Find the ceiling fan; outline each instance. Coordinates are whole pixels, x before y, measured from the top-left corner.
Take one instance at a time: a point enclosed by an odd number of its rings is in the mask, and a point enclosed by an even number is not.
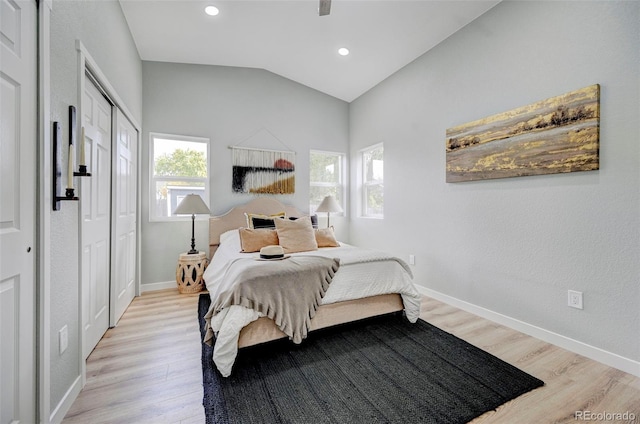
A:
[[[319,0],[319,7],[318,12],[319,10],[319,16],[325,16],[330,14],[331,2],[331,0]]]

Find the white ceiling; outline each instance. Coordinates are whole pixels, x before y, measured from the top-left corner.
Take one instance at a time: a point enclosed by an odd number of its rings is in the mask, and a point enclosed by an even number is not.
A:
[[[142,60],[259,68],[267,70],[335,97],[350,102],[454,33],[497,4],[501,0],[444,0],[333,0],[330,15],[319,17],[317,0],[119,0]],[[216,16],[208,16],[203,12],[206,5],[215,5],[221,12]],[[337,52],[338,47],[348,47],[352,54],[340,57]]]

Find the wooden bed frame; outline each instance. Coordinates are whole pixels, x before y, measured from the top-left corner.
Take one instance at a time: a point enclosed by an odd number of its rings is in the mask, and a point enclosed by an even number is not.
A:
[[[400,294],[386,294],[361,299],[334,303],[320,306],[311,322],[311,331],[331,326],[402,310],[405,309]],[[227,231],[247,226],[245,213],[254,213],[267,215],[285,212],[287,216],[294,216],[299,217],[309,215],[296,208],[282,203],[272,198],[262,197],[251,200],[245,204],[233,208],[223,215],[210,217],[209,224],[209,258],[213,257],[220,243],[220,235]],[[238,346],[242,348],[286,337],[284,333],[276,326],[274,321],[266,317],[262,317],[243,328],[240,333]]]

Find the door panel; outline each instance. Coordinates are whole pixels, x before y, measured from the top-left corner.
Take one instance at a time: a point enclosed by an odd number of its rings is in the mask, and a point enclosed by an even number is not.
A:
[[[118,164],[114,177],[114,185],[116,192],[114,209],[115,249],[112,253],[114,258],[113,273],[115,277],[113,281],[114,307],[114,314],[111,325],[115,325],[135,296],[136,270],[136,242],[137,234],[136,227],[137,205],[137,148],[138,134],[135,128],[119,109],[116,109],[116,141],[114,162]]]
[[[35,379],[35,298],[35,228],[36,192],[35,173],[37,133],[37,69],[36,30],[37,26],[36,3],[31,1],[0,0],[0,202],[0,422],[25,423],[35,422],[36,414]]]
[[[87,167],[92,176],[80,179],[80,205],[82,221],[80,234],[82,256],[81,269],[83,302],[82,306],[83,328],[83,354],[86,359],[109,327],[110,279],[111,245],[110,241],[111,229],[111,105],[90,80],[86,79],[82,111],[82,124],[85,129],[85,151]]]

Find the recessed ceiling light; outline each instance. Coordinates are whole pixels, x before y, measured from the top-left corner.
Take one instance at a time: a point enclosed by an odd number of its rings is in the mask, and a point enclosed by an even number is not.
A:
[[[349,49],[343,47],[338,49],[338,53],[343,56],[345,56],[349,55],[350,52]]]
[[[219,10],[217,7],[213,6],[207,6],[205,9],[205,13],[209,14],[207,15],[215,16],[219,14]]]

